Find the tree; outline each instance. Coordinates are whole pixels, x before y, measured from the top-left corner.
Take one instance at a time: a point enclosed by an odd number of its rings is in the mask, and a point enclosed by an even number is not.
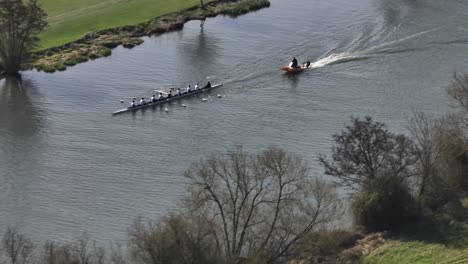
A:
[[[318,179],[311,178],[308,173],[307,164],[299,157],[288,153],[281,149],[273,147],[261,153],[254,155],[245,153],[241,147],[237,147],[226,155],[214,155],[195,164],[185,175],[189,180],[190,194],[186,202],[187,208],[191,214],[203,218],[213,230],[212,237],[227,260],[236,261],[243,259],[262,261],[261,263],[272,263],[285,255],[292,246],[303,238],[312,230],[318,226],[329,223],[335,220],[341,209],[341,205],[332,186]]]
[[[454,73],[452,82],[448,88],[447,89],[448,94],[464,109],[468,111],[468,74],[463,74],[465,75],[461,76],[456,73]]]
[[[203,219],[188,216],[181,214],[172,214],[164,218],[158,224],[151,222],[145,224],[141,219],[137,219],[129,230],[129,252],[134,263],[153,264],[172,264],[194,264],[198,263],[202,264],[218,263],[222,263],[222,260],[218,258],[219,254],[214,240],[210,238],[211,228]]]
[[[468,192],[468,168],[467,157],[468,141],[462,128],[463,118],[457,114],[451,114],[438,118],[431,117],[421,113],[417,113],[410,123],[409,128],[416,144],[416,152],[417,162],[416,166],[418,179],[417,185],[419,189],[418,194],[420,201],[433,210],[439,210],[448,203],[453,202],[457,203],[461,197],[465,197]]]
[[[336,144],[332,148],[332,161],[328,160],[326,156],[322,155],[319,156],[319,161],[325,168],[325,173],[338,178],[337,184],[352,190],[359,190],[366,181],[370,181],[376,178],[379,174],[388,173],[404,178],[412,176],[410,167],[415,163],[414,152],[414,146],[411,140],[405,136],[400,134],[395,134],[388,131],[385,124],[380,122],[375,122],[368,116],[363,119],[357,118],[351,118],[352,125],[348,125],[344,131],[339,134],[332,135]]]
[[[205,9],[205,6],[203,0],[200,0],[200,7],[201,9]]]
[[[414,219],[415,213],[414,199],[411,194],[410,188],[405,180],[391,174],[378,175],[373,181],[366,182],[363,191],[353,194],[351,206],[355,222],[355,224],[369,231],[376,231],[393,230],[409,222]]]
[[[17,75],[22,68],[22,65],[30,60],[30,53],[38,44],[39,40],[37,36],[47,25],[46,14],[40,7],[37,0],[30,0],[27,4],[20,0],[0,0],[0,63],[2,67],[7,75]]]
[[[31,262],[32,254],[34,249],[34,245],[31,240],[20,234],[15,230],[9,228],[5,234],[3,240],[3,250],[6,254],[9,260],[9,263],[14,264],[25,264]]]

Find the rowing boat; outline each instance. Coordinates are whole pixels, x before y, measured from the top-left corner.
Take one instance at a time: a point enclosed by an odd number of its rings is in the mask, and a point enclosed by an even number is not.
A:
[[[112,115],[122,114],[123,113],[137,111],[137,110],[146,108],[153,107],[164,104],[169,102],[178,100],[187,97],[194,95],[203,93],[208,91],[219,87],[223,85],[221,84],[215,84],[208,88],[202,88],[198,90],[194,90],[189,93],[185,92],[180,95],[174,95],[170,98],[166,97],[157,101],[153,102],[149,102],[143,105],[138,105],[134,107],[128,107],[124,109],[122,109],[112,113]]]

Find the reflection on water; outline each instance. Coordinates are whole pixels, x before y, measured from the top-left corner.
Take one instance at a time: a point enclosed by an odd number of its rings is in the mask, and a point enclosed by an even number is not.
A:
[[[184,67],[185,71],[189,70],[191,74],[188,74],[199,80],[207,76],[199,76],[200,73],[208,74],[213,72],[212,68],[215,63],[218,53],[219,48],[217,44],[218,40],[213,36],[205,31],[204,21],[195,21],[192,23],[200,23],[200,28],[199,33],[184,40],[178,47],[178,54],[181,58],[181,61],[188,67]]]
[[[16,78],[6,78],[0,86],[0,135],[8,135],[16,137],[25,137],[32,136],[38,133],[43,124],[43,112],[35,104],[33,97],[37,95],[37,91],[33,83],[29,80],[24,80]]]
[[[8,78],[0,82],[0,186],[0,198],[2,211],[7,212],[0,217],[0,221],[8,226],[17,227],[23,227],[28,220],[31,212],[31,203],[34,199],[34,193],[32,190],[37,187],[36,183],[38,176],[41,172],[38,166],[42,163],[43,145],[41,132],[44,126],[44,112],[38,105],[36,100],[39,96],[35,86],[30,80],[25,80],[14,78]]]

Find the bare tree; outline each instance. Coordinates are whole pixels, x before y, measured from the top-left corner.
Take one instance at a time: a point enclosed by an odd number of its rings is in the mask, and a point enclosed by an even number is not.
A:
[[[435,118],[421,113],[417,113],[410,123],[409,129],[416,144],[417,168],[419,195],[420,198],[433,208],[439,207],[450,201],[457,200],[457,197],[463,196],[468,190],[467,168],[466,161],[468,150],[468,142],[463,130],[462,125],[463,117],[458,114],[449,114],[440,118]]]
[[[412,176],[411,170],[411,166],[415,163],[413,142],[405,136],[401,134],[395,134],[388,131],[385,124],[380,122],[375,122],[368,116],[363,119],[357,118],[351,118],[352,124],[347,126],[345,130],[339,134],[332,135],[336,144],[332,148],[332,159],[329,161],[325,155],[319,155],[319,161],[325,168],[325,173],[338,178],[337,184],[352,190],[358,190],[366,181],[375,179],[379,175],[391,173],[396,176],[404,178]]]
[[[7,256],[11,264],[25,264],[30,262],[33,254],[34,246],[31,240],[27,238],[23,235],[19,234],[16,230],[9,228],[5,234],[3,240],[3,249]]]
[[[127,262],[122,252],[121,246],[118,244],[116,245],[111,245],[111,250],[110,261],[108,261],[112,264],[126,264]]]
[[[418,163],[417,168],[417,174],[420,182],[418,183],[419,187],[418,195],[421,197],[425,192],[427,187],[430,183],[431,180],[437,172],[437,163],[447,146],[447,145],[440,141],[441,137],[441,123],[433,117],[420,112],[414,114],[414,117],[410,120],[408,128],[415,143],[417,160]]]
[[[226,155],[215,154],[193,166],[191,170],[186,172],[186,176],[189,180],[191,194],[187,200],[186,205],[190,212],[204,218],[213,230],[212,236],[227,259],[231,261],[237,261],[241,259],[260,259],[267,263],[275,261],[285,255],[291,247],[317,226],[334,221],[339,214],[341,205],[336,195],[334,188],[320,180],[311,178],[305,163],[299,156],[292,155],[281,149],[273,147],[261,153],[254,155],[250,155],[244,152],[242,147],[237,147]]]
[[[200,7],[201,9],[205,9],[204,1],[202,0],[200,0]]]
[[[194,217],[189,217],[182,214],[177,215],[173,214],[164,218],[158,223],[149,222],[145,224],[141,219],[137,219],[129,231],[129,250],[131,259],[136,263],[153,264],[172,264],[192,264],[199,263],[201,264],[218,263],[222,262],[217,258],[218,254],[216,245],[209,235],[211,232],[210,227],[204,220]]]
[[[27,4],[20,0],[0,0],[0,64],[7,75],[16,75],[22,68],[22,64],[26,62],[29,58],[30,53],[37,45],[39,41],[37,36],[47,25],[47,21],[45,20],[46,14],[40,7],[37,0],[30,0]]]
[[[454,72],[453,79],[450,85],[447,89],[448,94],[463,108],[468,111],[468,74],[465,74],[461,76]]]
[[[44,251],[42,258],[41,263],[48,264],[104,264],[106,260],[105,257],[105,252],[103,248],[97,247],[95,243],[91,245],[87,236],[83,235],[76,243],[72,244],[67,244],[59,245],[53,242],[48,242],[45,244]]]

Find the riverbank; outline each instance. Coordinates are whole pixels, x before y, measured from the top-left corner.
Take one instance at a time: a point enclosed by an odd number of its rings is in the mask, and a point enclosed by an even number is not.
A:
[[[218,15],[225,15],[234,17],[266,7],[271,6],[269,0],[236,0],[234,1],[217,1],[206,4],[204,10],[197,6],[158,17],[146,22],[135,25],[107,29],[89,33],[77,40],[58,47],[49,48],[39,51],[34,54],[33,61],[27,68],[34,68],[40,71],[51,73],[57,71],[64,71],[68,67],[94,59],[110,56],[113,48],[121,45],[126,48],[132,48],[143,43],[141,37],[145,36],[158,35],[168,32],[182,29],[185,23],[191,20],[203,20],[209,17],[214,17]]]
[[[403,264],[418,263],[468,263],[468,225],[464,224],[446,224],[438,227],[419,230],[419,234],[415,234],[414,230],[419,228],[414,228],[406,233],[388,239],[382,246],[370,251],[362,257],[360,263],[367,264],[372,264],[377,263],[382,264],[399,263]]]

